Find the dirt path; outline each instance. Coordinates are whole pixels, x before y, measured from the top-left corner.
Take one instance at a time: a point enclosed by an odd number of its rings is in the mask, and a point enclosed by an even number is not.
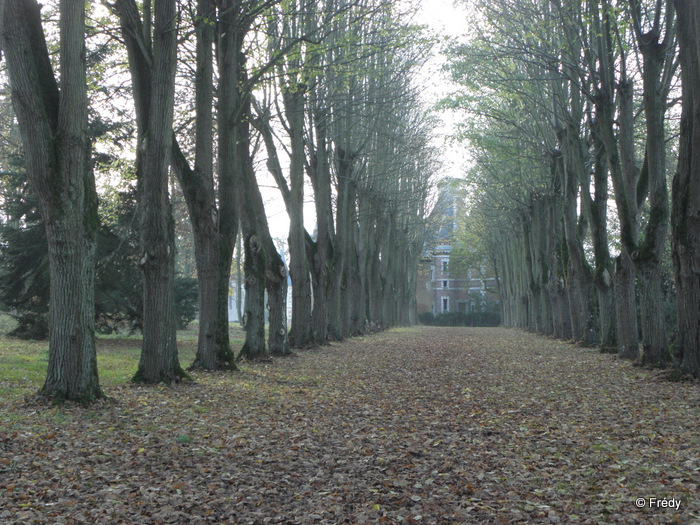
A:
[[[196,384],[153,389],[129,385],[106,392],[117,401],[93,409],[16,406],[0,430],[0,523],[15,523],[605,523],[700,523],[700,435],[700,386],[696,383],[667,383],[653,373],[605,355],[512,330],[416,327],[356,339],[269,363],[246,365],[240,374],[199,374]]]

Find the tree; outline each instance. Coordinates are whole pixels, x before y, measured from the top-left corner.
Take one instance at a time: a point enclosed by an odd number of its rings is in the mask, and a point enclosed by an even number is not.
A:
[[[682,111],[678,166],[673,179],[671,220],[672,238],[672,251],[678,297],[677,306],[677,330],[675,354],[675,366],[700,378],[700,274],[698,270],[700,259],[700,162],[700,63],[700,9],[695,3],[682,0],[675,0],[674,4],[677,12],[678,34],[680,49],[682,88]]]
[[[168,194],[168,176],[173,138],[172,130],[177,37],[175,0],[155,0],[153,8],[153,26],[150,19],[150,2],[145,5],[143,22],[134,0],[119,0],[115,6],[120,17],[122,33],[127,49],[135,103],[138,134],[136,169],[138,181],[141,242],[141,257],[139,262],[144,278],[144,317],[142,350],[138,369],[133,380],[149,383],[170,382],[186,376],[179,363],[177,350],[174,287],[174,259],[175,255],[174,228]]]
[[[215,4],[209,0],[198,0],[197,13],[194,21],[196,37],[196,70],[194,83],[195,95],[195,119],[194,170],[190,165],[175,138],[173,142],[173,168],[186,200],[194,238],[198,285],[199,327],[197,355],[191,367],[211,370],[236,368],[233,352],[228,341],[228,275],[219,274],[224,270],[219,261],[220,241],[220,210],[216,198],[213,161],[214,157],[213,116],[214,85],[213,46],[216,34],[215,30],[216,14]],[[227,201],[223,207],[231,206]]]
[[[639,280],[640,311],[642,334],[642,364],[666,366],[671,361],[663,312],[662,271],[662,261],[667,243],[669,204],[666,176],[666,142],[665,115],[668,105],[668,98],[677,65],[675,27],[675,14],[670,1],[657,1],[654,10],[649,10],[638,0],[630,0],[631,17],[638,48],[642,56],[643,105],[646,128],[645,154],[644,161],[645,192],[648,196],[649,212],[642,239],[636,242],[635,250],[631,252]],[[643,20],[643,14],[650,13],[649,20]]]
[[[94,329],[94,278],[96,233],[99,227],[96,190],[91,165],[91,145],[87,134],[88,122],[85,53],[85,2],[63,0],[59,6],[59,61],[60,83],[54,75],[42,27],[40,7],[34,0],[5,0],[0,3],[2,40],[12,91],[12,98],[23,141],[27,175],[44,221],[49,249],[51,300],[49,314],[49,360],[46,380],[40,393],[48,398],[90,401],[102,397],[97,370]]]
[[[536,329],[548,326],[539,309],[551,307],[555,335],[569,331],[557,313],[567,309],[574,341],[597,342],[607,347],[617,344],[621,357],[637,358],[641,327],[642,361],[647,364],[663,364],[667,359],[661,267],[665,256],[668,199],[666,193],[666,113],[676,68],[673,15],[667,2],[616,2],[604,0],[589,2],[562,2],[558,0],[505,0],[496,5],[483,3],[484,30],[480,37],[458,52],[462,62],[452,67],[458,77],[472,92],[461,98],[476,117],[474,127],[488,128],[488,141],[471,132],[467,138],[480,145],[479,160],[491,202],[496,188],[513,202],[504,206],[509,220],[521,225],[520,230],[503,225],[497,234],[513,241],[504,246],[508,253],[498,255],[505,305],[512,304],[513,316],[504,311],[504,320]],[[535,159],[540,149],[549,163],[551,178],[543,188],[535,186],[525,195],[501,184],[506,180],[496,161],[503,162],[503,142],[524,143],[531,142],[529,157]],[[613,266],[610,253],[613,244],[608,231],[608,188],[611,179],[620,227],[620,253]],[[550,290],[549,305],[536,295],[545,279]],[[544,226],[554,244],[548,248],[539,234]],[[543,215],[555,210],[560,220],[543,221]],[[545,268],[550,276],[543,280],[539,269]],[[637,325],[637,296],[642,325]],[[592,247],[593,256],[586,253],[586,246]]]

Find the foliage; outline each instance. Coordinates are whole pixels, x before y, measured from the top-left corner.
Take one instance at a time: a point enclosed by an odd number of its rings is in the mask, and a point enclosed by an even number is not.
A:
[[[44,224],[35,206],[34,199],[29,196],[20,157],[15,157],[15,170],[3,173],[1,184],[3,211],[6,218],[5,222],[0,224],[0,242],[2,246],[0,253],[0,303],[16,317],[17,324],[10,334],[27,339],[45,339],[48,334],[48,297],[49,267]]]
[[[197,373],[197,383],[151,388],[121,382],[113,375],[102,383],[111,400],[94,407],[48,407],[31,402],[3,402],[0,408],[0,517],[4,523],[193,523],[262,523],[273,515],[276,522],[385,523],[694,523],[700,514],[698,436],[700,392],[697,383],[667,383],[659,375],[605,355],[520,331],[489,328],[418,328],[382,333],[299,353],[294,359],[242,365],[240,374]],[[99,340],[98,360],[119,353],[118,339]],[[680,509],[648,508],[649,497],[680,499]],[[138,360],[138,343],[132,345],[131,366]],[[645,507],[635,505],[636,498],[645,498]]]
[[[19,172],[16,179],[5,179],[4,190],[5,214],[13,219],[0,226],[0,239],[4,247],[0,254],[0,300],[18,323],[10,335],[26,339],[46,339],[48,335],[49,273],[45,228],[32,199],[26,191]],[[140,329],[142,324],[142,297],[141,278],[138,268],[138,239],[135,198],[133,190],[122,192],[110,192],[108,205],[100,207],[109,213],[108,219],[102,223],[98,233],[95,310],[96,314],[96,331],[107,334],[117,331],[131,332]],[[176,280],[176,301],[179,327],[184,328],[197,316],[197,290],[196,279],[178,276]]]
[[[198,297],[198,290],[196,278],[181,276],[176,274],[175,281],[175,295],[178,329],[185,329],[197,317]]]

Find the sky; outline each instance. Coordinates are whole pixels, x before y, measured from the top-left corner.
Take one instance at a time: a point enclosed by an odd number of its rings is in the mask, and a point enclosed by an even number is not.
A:
[[[467,7],[468,0],[419,0],[421,7],[417,16],[419,23],[426,25],[440,36],[460,40],[466,40],[466,36],[469,31],[469,15]],[[469,161],[467,152],[464,145],[455,143],[452,137],[456,130],[456,126],[459,116],[453,112],[442,111],[439,115],[442,123],[435,138],[435,145],[439,148],[443,165],[438,178],[452,177],[457,178],[462,176]],[[456,87],[451,81],[447,73],[442,70],[445,62],[445,58],[438,48],[433,56],[426,65],[423,73],[427,80],[425,96],[426,105],[434,104],[451,93]]]
[[[466,33],[468,20],[467,19],[468,12],[465,6],[468,0],[458,0],[455,2],[452,0],[419,0],[420,8],[418,15],[420,22],[428,25],[440,34],[458,36]]]

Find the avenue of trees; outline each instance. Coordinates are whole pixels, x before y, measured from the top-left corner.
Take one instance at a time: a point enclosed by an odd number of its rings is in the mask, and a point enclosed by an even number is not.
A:
[[[177,355],[176,266],[180,236],[172,205],[175,194],[184,200],[191,230],[198,295],[199,341],[193,369],[235,369],[237,357],[258,358],[361,333],[369,328],[414,323],[417,266],[423,250],[427,199],[437,159],[428,144],[433,123],[421,106],[415,75],[431,45],[391,2],[376,0],[279,1],[275,0],[143,0],[116,0],[105,8],[74,0],[63,0],[41,7],[36,0],[0,0],[0,44],[5,95],[2,101],[2,272],[17,272],[1,280],[4,298],[24,298],[10,306],[16,314],[40,301],[48,307],[49,366],[42,394],[50,398],[89,401],[102,397],[96,364],[95,333],[107,319],[129,319],[143,331],[141,358],[133,380],[149,383],[171,382],[188,376]],[[246,340],[242,349],[231,348],[227,306],[235,245],[242,246],[245,287],[244,322]],[[289,218],[288,267],[281,257],[270,232],[260,180],[265,173],[274,180]],[[287,320],[287,280],[292,284],[292,319]],[[35,255],[22,261],[24,246],[32,246]],[[49,299],[36,287],[49,281]],[[315,222],[308,224],[308,207],[315,209]]]
[[[469,42],[452,48],[449,67],[454,80],[462,86],[449,103],[469,114],[460,134],[473,148],[475,164],[469,175],[469,239],[488,256],[497,275],[504,325],[516,326],[588,345],[597,345],[649,366],[676,366],[680,372],[700,376],[700,224],[699,107],[700,9],[695,2],[680,0],[500,0],[496,2],[471,2],[477,9]]]

